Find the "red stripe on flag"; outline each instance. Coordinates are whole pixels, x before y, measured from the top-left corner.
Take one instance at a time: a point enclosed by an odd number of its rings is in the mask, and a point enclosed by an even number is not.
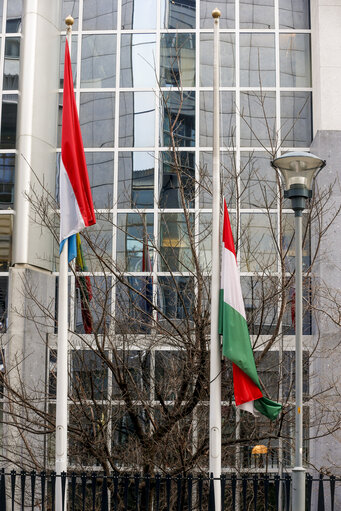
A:
[[[65,50],[64,81],[63,100],[62,131],[62,143],[61,148],[62,160],[72,186],[85,226],[89,226],[95,224],[96,222],[87,169],[78,115],[74,93],[73,84],[71,62],[68,43],[66,39]]]
[[[244,403],[258,399],[264,397],[261,391],[256,384],[252,381],[250,377],[243,372],[237,365],[233,363],[233,375],[234,391],[236,407]]]
[[[236,256],[234,242],[229,217],[228,211],[226,203],[226,201],[224,198],[224,213],[223,234],[223,241],[225,248],[233,253],[236,258]]]

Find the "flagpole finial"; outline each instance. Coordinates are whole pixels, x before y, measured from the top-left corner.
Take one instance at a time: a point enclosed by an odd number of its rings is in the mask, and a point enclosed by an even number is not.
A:
[[[65,24],[69,27],[71,27],[74,23],[74,18],[70,15],[66,17],[65,20]]]
[[[221,15],[221,11],[217,8],[215,8],[212,12],[212,17],[215,18],[215,19],[220,17]]]

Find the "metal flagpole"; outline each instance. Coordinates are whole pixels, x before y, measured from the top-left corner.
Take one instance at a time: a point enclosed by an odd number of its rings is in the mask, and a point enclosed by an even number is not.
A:
[[[66,239],[60,256],[59,267],[58,306],[58,331],[57,354],[57,377],[56,400],[56,434],[55,457],[55,469],[57,475],[67,471],[67,445],[68,441],[67,422],[68,379],[68,240]],[[61,511],[66,508],[67,500],[67,491],[65,491],[65,496],[64,507],[62,501],[62,495],[61,478],[58,476],[56,488],[56,511]],[[65,21],[67,25],[67,37],[71,58],[71,37],[73,21],[72,17],[68,16]]]
[[[212,269],[211,292],[211,321],[210,362],[210,401],[209,452],[209,472],[216,478],[220,478],[221,474],[221,359],[220,338],[218,332],[219,306],[220,278],[220,168],[220,140],[219,97],[219,61],[220,57],[219,52],[219,18],[221,14],[218,9],[214,9],[212,13],[214,20],[214,66],[213,89],[213,111],[214,115],[213,138],[213,192],[212,215]],[[220,480],[214,481],[215,507],[215,511],[221,511],[221,501]]]

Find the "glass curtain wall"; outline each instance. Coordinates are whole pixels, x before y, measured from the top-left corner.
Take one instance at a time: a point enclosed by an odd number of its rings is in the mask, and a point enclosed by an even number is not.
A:
[[[60,90],[62,94],[65,27],[63,21],[67,14],[73,15],[72,57],[75,91],[92,192],[98,219],[97,225],[89,229],[89,236],[100,252],[101,258],[94,258],[85,243],[83,250],[87,265],[87,291],[91,287],[92,302],[106,302],[109,318],[101,324],[102,333],[109,330],[114,335],[151,333],[153,321],[190,319],[197,290],[193,277],[194,267],[188,230],[197,238],[203,234],[198,250],[207,278],[210,272],[210,254],[211,174],[213,114],[213,24],[211,13],[216,6],[220,7],[221,72],[220,97],[222,182],[236,241],[245,303],[252,339],[260,344],[273,334],[283,298],[278,293],[283,277],[278,245],[284,245],[287,268],[287,309],[281,328],[289,349],[283,352],[278,341],[258,367],[265,379],[277,383],[270,391],[274,399],[290,398],[289,383],[282,384],[278,372],[284,359],[290,365],[295,321],[291,305],[295,301],[291,273],[294,264],[293,217],[289,207],[281,210],[278,185],[269,163],[271,154],[297,149],[308,151],[312,138],[312,106],[309,2],[282,0],[229,0],[224,2],[191,0],[64,0],[61,16],[61,39]],[[90,321],[84,302],[84,287],[70,273],[70,325],[76,333],[92,334],[101,319],[101,311],[94,306]],[[144,359],[145,373],[134,371],[148,399],[153,400],[158,382],[162,379],[165,364],[171,366],[178,352],[154,347]],[[14,61],[19,37],[13,29],[5,42],[4,79],[3,110],[14,104],[16,78]],[[224,401],[225,430],[238,436],[257,434],[262,425],[251,417],[242,425],[232,405]],[[249,468],[254,462],[251,445],[231,448],[225,456],[224,467]],[[269,458],[263,462],[276,471],[280,462],[291,464],[291,448],[280,439],[269,446]],[[124,444],[132,426],[123,416],[120,423],[110,424],[113,429],[111,449]],[[197,421],[193,441],[198,442],[207,429],[207,401],[194,411],[193,421]],[[100,396],[117,406],[115,386],[106,374]],[[305,335],[311,333],[311,318],[306,314],[304,322]],[[9,125],[1,137],[10,144],[12,129]],[[308,267],[310,250],[308,231],[304,257]],[[153,375],[153,386],[143,387],[146,375]],[[119,277],[109,270],[112,260],[120,272]],[[158,312],[151,312],[150,302],[158,305]],[[8,163],[12,152],[5,153],[1,157]],[[173,389],[167,389],[169,399],[175,399]],[[224,386],[231,385],[225,371]],[[124,322],[128,310],[133,320]],[[136,343],[133,358],[141,347]]]

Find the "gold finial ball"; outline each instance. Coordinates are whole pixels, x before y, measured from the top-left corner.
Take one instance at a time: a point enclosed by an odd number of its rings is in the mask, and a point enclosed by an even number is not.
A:
[[[219,9],[217,8],[215,8],[212,12],[212,17],[215,18],[219,18],[221,15],[221,13]]]
[[[74,20],[72,16],[70,15],[66,17],[65,20],[65,24],[69,26],[72,26],[74,24]]]

